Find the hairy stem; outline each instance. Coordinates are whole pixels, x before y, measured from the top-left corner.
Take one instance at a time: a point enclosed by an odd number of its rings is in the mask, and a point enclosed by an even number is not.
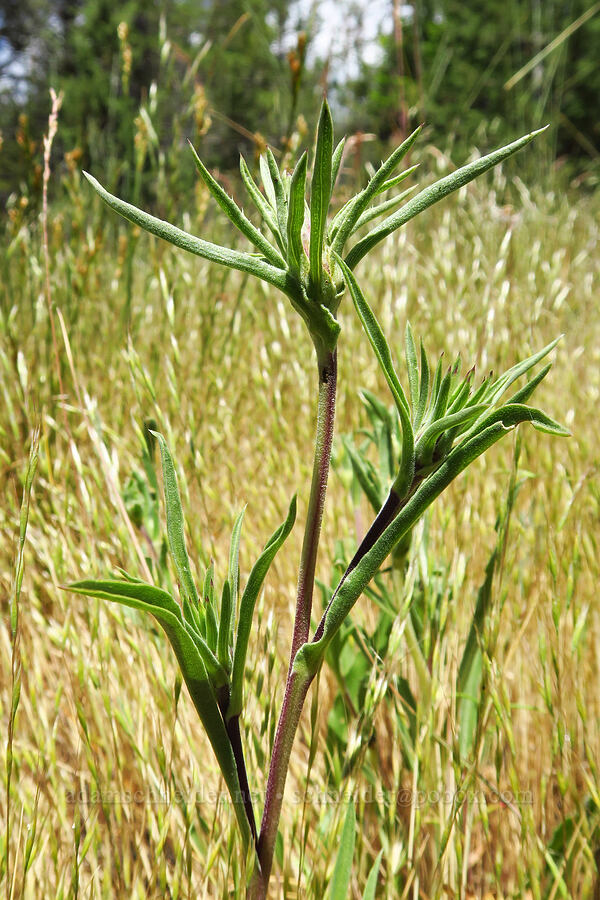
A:
[[[319,360],[319,387],[318,410],[313,471],[309,503],[300,563],[296,608],[290,660],[290,670],[297,651],[308,640],[309,634],[317,554],[328,479],[334,423],[337,376],[337,359],[335,350]]]
[[[262,900],[266,897],[292,746],[312,676],[294,671],[293,664],[298,649],[308,640],[310,624],[317,554],[328,478],[334,423],[337,376],[337,363],[335,350],[318,359],[319,377],[319,396],[314,461],[310,496],[301,557],[291,654],[284,698],[275,738],[267,783],[264,808],[258,846],[258,865],[248,891],[250,900]]]

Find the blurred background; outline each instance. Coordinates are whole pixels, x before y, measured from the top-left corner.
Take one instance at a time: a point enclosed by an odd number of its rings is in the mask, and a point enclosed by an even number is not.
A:
[[[600,147],[597,99],[600,94],[600,4],[582,0],[486,0],[477,4],[450,0],[337,0],[220,0],[131,0],[117,5],[106,0],[3,0],[0,9],[0,194],[3,204],[26,200],[35,209],[41,192],[42,140],[50,109],[49,87],[65,92],[55,150],[66,168],[77,166],[103,172],[109,187],[131,192],[151,200],[159,171],[172,192],[190,188],[195,177],[192,164],[180,165],[188,137],[209,165],[225,171],[236,168],[239,153],[261,152],[266,141],[283,152],[306,136],[306,122],[312,123],[324,91],[328,94],[339,131],[359,135],[354,145],[357,163],[381,157],[379,144],[396,140],[424,121],[429,141],[458,164],[476,146],[482,151],[549,122],[551,126],[544,144],[544,170],[567,166],[568,177],[595,183]]]

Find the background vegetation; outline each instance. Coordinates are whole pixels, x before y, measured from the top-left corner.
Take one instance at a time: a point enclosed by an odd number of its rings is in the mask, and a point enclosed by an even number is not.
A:
[[[594,190],[599,128],[589,98],[599,77],[593,54],[600,16],[592,14],[507,91],[506,82],[594,5],[579,3],[483,3],[476,11],[446,3],[403,6],[377,64],[350,71],[310,50],[326,6],[298,10],[291,4],[241,3],[114,6],[92,0],[82,3],[3,5],[0,188],[4,205],[0,297],[0,602],[2,606],[0,669],[4,788],[0,795],[0,881],[8,897],[238,897],[243,883],[233,820],[203,736],[160,634],[134,613],[63,593],[59,586],[84,575],[161,566],[163,542],[143,425],[153,418],[178,454],[192,549],[199,565],[226,558],[229,529],[241,506],[248,503],[241,563],[245,570],[298,491],[301,517],[308,489],[314,411],[310,403],[311,346],[295,316],[260,285],[181,254],[114,220],[81,180],[82,164],[127,196],[209,238],[230,238],[195,178],[184,140],[189,136],[234,194],[238,150],[271,142],[280,153],[305,144],[325,84],[355,138],[344,162],[342,188],[355,185],[383,142],[425,117],[430,130],[413,155],[420,182],[501,141],[550,119],[549,141],[411,224],[361,271],[361,281],[386,331],[401,343],[407,316],[430,350],[485,371],[507,366],[564,332],[539,404],[574,431],[568,442],[524,430],[520,445],[498,447],[438,503],[413,541],[406,593],[395,597],[391,613],[372,597],[358,606],[338,670],[322,674],[320,700],[307,709],[295,749],[272,895],[324,897],[346,808],[338,788],[356,797],[359,823],[351,889],[360,897],[373,860],[383,852],[377,897],[592,897],[600,848],[600,618],[598,610],[598,426],[600,324],[597,316],[598,198]],[[288,650],[280,624],[291,619],[300,536],[297,528],[273,568],[261,604],[248,677],[255,687],[245,727],[250,771],[263,772],[279,706]],[[455,748],[456,672],[487,564],[498,545],[502,561],[492,586],[478,736],[471,766],[459,764]],[[337,559],[350,553],[367,520],[367,505],[351,487],[342,441],[338,443],[318,576],[326,584]],[[387,397],[375,364],[361,358],[358,325],[348,305],[341,310],[339,433],[369,424],[357,392],[363,387]],[[432,692],[425,705],[405,644],[406,605],[416,597]],[[51,85],[65,91],[53,153],[49,211],[42,213],[43,151]],[[27,462],[36,426],[40,428],[39,456],[21,557],[19,532]],[[348,5],[348,40],[360,43],[360,4]],[[383,648],[376,637],[383,623],[389,639]]]

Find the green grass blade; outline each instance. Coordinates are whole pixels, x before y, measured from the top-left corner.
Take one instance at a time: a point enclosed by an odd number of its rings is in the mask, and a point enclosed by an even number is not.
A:
[[[356,824],[356,816],[354,802],[349,801],[341,836],[329,893],[329,900],[347,900],[350,883],[355,844]]]
[[[337,253],[341,253],[347,240],[350,236],[358,221],[363,214],[374,197],[384,189],[384,185],[393,171],[410,150],[421,131],[420,126],[384,161],[363,190],[336,217],[333,224],[337,231],[332,247]]]
[[[328,103],[324,100],[322,105],[317,134],[317,138],[311,186],[310,203],[310,221],[311,225],[309,253],[310,269],[310,279],[317,296],[320,295],[322,260],[322,252],[332,188],[333,125]]]
[[[364,891],[362,900],[375,900],[377,883],[378,880],[379,870],[383,855],[383,850],[381,850],[377,856],[368,876]]]
[[[307,164],[307,155],[305,151],[298,162],[293,172],[290,183],[289,209],[287,223],[287,241],[289,257],[292,269],[298,274],[301,270],[301,263],[304,253],[302,238],[302,231],[304,223],[305,209],[305,199]]]
[[[277,287],[285,293],[287,285],[286,274],[280,269],[252,255],[236,251],[205,241],[143,211],[111,194],[103,188],[95,178],[84,171],[85,177],[108,206],[129,221],[156,236],[186,251],[216,263],[254,275]]]
[[[246,657],[256,600],[273,559],[292,529],[296,515],[296,495],[293,496],[285,522],[275,531],[265,546],[262,553],[252,569],[241,599],[234,653],[231,693],[231,697],[227,713],[228,719],[241,714],[243,698],[243,686]]]
[[[286,268],[285,261],[281,255],[264,236],[247,218],[235,202],[224,190],[207,170],[198,155],[193,145],[189,142],[198,172],[215,200],[231,221],[265,257],[273,265],[282,269]]]
[[[481,643],[486,618],[491,601],[493,580],[498,550],[494,550],[486,566],[484,583],[479,588],[475,611],[460,665],[457,680],[457,719],[459,735],[459,750],[461,759],[466,761],[472,749],[476,732],[479,712],[481,683],[483,674],[483,658]]]
[[[161,454],[167,522],[167,532],[170,550],[179,578],[181,590],[193,606],[198,604],[198,593],[191,572],[190,563],[185,544],[184,519],[173,460],[164,437],[159,432],[152,432],[158,440]]]
[[[522,149],[545,129],[541,129],[524,136],[510,144],[463,167],[423,190],[396,213],[387,219],[356,244],[346,256],[346,263],[352,269],[377,244],[420,213]]]

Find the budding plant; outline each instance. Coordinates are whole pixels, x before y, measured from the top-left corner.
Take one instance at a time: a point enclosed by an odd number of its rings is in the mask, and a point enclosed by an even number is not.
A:
[[[238,561],[243,512],[237,517],[232,532],[227,570],[218,590],[212,564],[202,585],[194,582],[184,536],[184,519],[172,456],[162,436],[156,433],[161,453],[168,541],[178,583],[178,597],[127,574],[117,580],[84,580],[71,585],[72,590],[151,613],[164,629],[215,754],[235,810],[243,851],[249,856],[248,897],[264,898],[267,893],[290,756],[306,696],[332,642],[391,552],[408,544],[412,530],[431,504],[466,467],[520,423],[529,422],[538,430],[562,436],[569,432],[527,402],[550,368],[548,364],[506,400],[510,387],[553,349],[556,340],[497,379],[491,376],[475,387],[473,370],[461,377],[458,363],[443,372],[441,361],[432,369],[421,344],[419,349],[407,323],[405,345],[408,392],[403,389],[388,342],[354,274],[359,263],[374,247],[420,213],[526,146],[539,131],[528,135],[448,175],[407,200],[409,191],[383,201],[380,196],[402,184],[415,167],[396,172],[418,138],[419,128],[374,172],[366,187],[330,216],[332,197],[342,160],[344,139],[334,146],[333,125],[327,102],[322,103],[310,179],[306,151],[291,172],[281,171],[270,149],[260,160],[261,191],[243,158],[239,161],[242,180],[263,224],[259,230],[215,180],[191,148],[200,177],[225,214],[254,247],[254,252],[240,252],[203,240],[153,216],[108,193],[91,175],[85,175],[106,204],[132,223],[182,249],[219,264],[254,275],[285,294],[308,328],[316,352],[318,395],[313,472],[301,553],[289,667],[271,756],[260,827],[253,808],[249,775],[245,766],[242,733],[246,660],[256,601],[272,561],[292,529],[296,515],[296,497],[292,499],[285,522],[271,535],[242,588]],[[391,476],[384,500],[364,538],[329,598],[320,622],[311,635],[312,604],[317,557],[332,446],[337,379],[336,348],[340,334],[337,311],[344,294],[348,293],[392,395],[395,439],[388,444]],[[357,454],[352,466],[368,488],[369,469]]]

